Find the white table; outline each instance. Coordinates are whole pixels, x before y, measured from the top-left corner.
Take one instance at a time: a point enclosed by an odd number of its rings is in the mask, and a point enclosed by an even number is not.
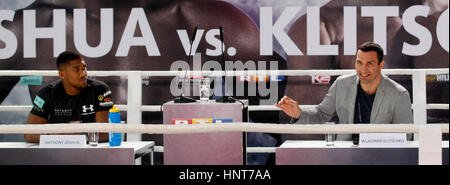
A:
[[[15,142],[0,142],[0,165],[70,165],[134,165],[136,159],[148,154],[150,155],[150,162],[153,166],[153,153],[154,141],[143,141],[141,142],[122,142],[120,146],[109,147],[109,143],[100,143],[96,146],[88,146],[85,148],[39,148],[37,143]]]
[[[276,164],[279,165],[418,165],[418,147],[419,145],[417,141],[408,142],[405,146],[364,147],[360,146],[354,146],[351,141],[335,141],[334,146],[326,146],[325,141],[302,141],[286,140],[280,147],[276,149]],[[448,155],[449,141],[442,141],[443,160],[441,164],[448,165]]]

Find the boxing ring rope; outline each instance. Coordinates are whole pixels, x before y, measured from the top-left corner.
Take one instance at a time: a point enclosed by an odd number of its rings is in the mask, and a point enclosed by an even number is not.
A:
[[[233,123],[209,124],[193,124],[183,125],[161,124],[121,124],[99,123],[67,124],[69,123],[41,124],[0,125],[0,134],[41,134],[64,133],[78,133],[99,132],[106,133],[113,132],[130,133],[153,134],[176,134],[199,133],[224,132],[257,132],[268,133],[291,134],[325,134],[330,133],[343,134],[366,133],[418,133],[421,127],[426,127],[426,125],[402,124],[337,124],[333,125],[311,124],[284,124],[262,123],[255,123],[235,122]],[[449,133],[449,123],[443,124],[434,124],[432,125],[441,127],[442,133]]]
[[[0,106],[0,111],[7,111],[16,112],[24,111],[28,112],[32,109],[32,105],[2,105],[4,106]],[[249,111],[279,111],[279,110],[276,106],[270,105],[249,105]],[[162,110],[161,109],[160,105],[143,105],[141,109],[143,113],[144,112],[159,112]],[[448,110],[450,105],[446,104],[426,104],[426,109],[444,110]],[[127,105],[123,105],[119,104],[120,105],[115,105],[119,108],[118,109],[122,111],[126,111],[127,109]],[[315,105],[313,105],[302,105],[299,107],[311,107]]]
[[[250,75],[267,74],[273,74],[287,76],[298,76],[321,75],[332,75],[336,76],[340,75],[351,74],[356,71],[353,69],[337,69],[333,70],[257,70],[235,71],[166,71],[94,71],[88,70],[88,76],[98,76],[102,77],[107,76],[126,76],[130,73],[138,73],[142,76],[164,76],[168,77],[173,76],[196,75],[211,76],[237,76],[246,74]],[[388,75],[413,75],[414,72],[421,71],[425,72],[426,75],[437,74],[449,74],[449,68],[425,68],[423,69],[383,69],[381,73]],[[33,76],[31,75],[40,76],[58,76],[58,70],[0,70],[0,76]]]

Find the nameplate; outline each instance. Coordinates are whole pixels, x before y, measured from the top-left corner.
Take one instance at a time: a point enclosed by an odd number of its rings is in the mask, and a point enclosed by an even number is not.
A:
[[[406,135],[405,133],[361,133],[359,139],[359,146],[381,146],[385,147],[394,146],[404,146],[407,144]]]
[[[39,147],[42,148],[85,148],[86,146],[86,136],[84,135],[42,135],[40,136],[40,140]]]

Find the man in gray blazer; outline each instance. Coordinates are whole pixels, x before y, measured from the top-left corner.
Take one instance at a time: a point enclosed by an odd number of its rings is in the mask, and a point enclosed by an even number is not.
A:
[[[320,104],[310,108],[299,107],[297,102],[286,96],[283,97],[276,105],[288,115],[292,117],[291,123],[310,124],[317,124],[329,121],[333,116],[337,114],[340,124],[367,123],[377,124],[398,123],[412,123],[413,119],[410,96],[406,89],[386,76],[380,73],[384,65],[383,56],[383,50],[378,44],[371,42],[366,42],[359,46],[357,51],[355,64],[356,74],[350,75],[344,75],[337,78],[328,91],[328,93]],[[341,134],[337,136],[337,140],[348,140],[352,139],[352,135],[348,134]]]

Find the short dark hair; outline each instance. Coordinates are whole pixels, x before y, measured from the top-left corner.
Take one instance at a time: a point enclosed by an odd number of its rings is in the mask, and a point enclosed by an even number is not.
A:
[[[383,49],[379,44],[372,42],[365,42],[359,46],[357,51],[360,50],[364,52],[375,51],[377,54],[378,63],[381,63],[383,61],[384,53]]]
[[[59,70],[61,70],[62,65],[66,64],[68,62],[74,60],[83,58],[81,56],[81,55],[75,52],[71,51],[63,51],[58,57],[56,63],[58,71]]]

